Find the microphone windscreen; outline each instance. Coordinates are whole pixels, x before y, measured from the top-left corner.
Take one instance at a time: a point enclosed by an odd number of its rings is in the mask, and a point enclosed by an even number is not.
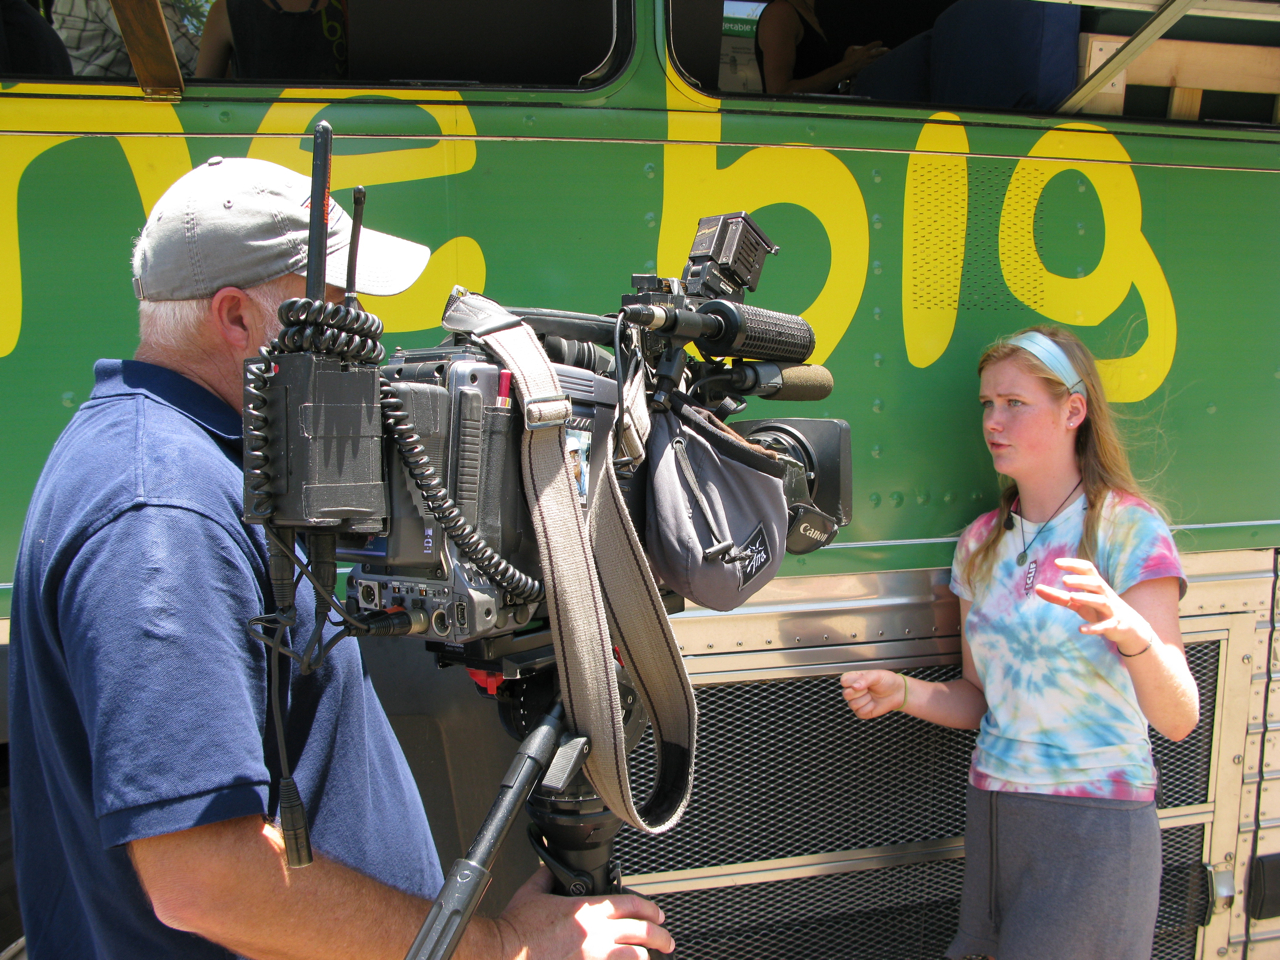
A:
[[[831,394],[834,386],[833,377],[828,369],[820,365],[797,364],[793,365],[781,365],[781,385],[777,391],[769,395],[768,399],[794,401],[813,401],[825,399]]]

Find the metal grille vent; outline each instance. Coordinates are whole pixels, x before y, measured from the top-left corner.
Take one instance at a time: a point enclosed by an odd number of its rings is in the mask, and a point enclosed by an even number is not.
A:
[[[655,898],[667,915],[667,924],[678,944],[675,956],[683,960],[867,960],[940,960],[956,929],[964,860],[952,859],[841,874],[660,895]],[[1162,832],[1163,869],[1160,904],[1152,960],[1195,960],[1199,922],[1208,906],[1208,889],[1201,863],[1204,825],[1191,825]]]
[[[898,714],[863,723],[847,711],[834,676],[707,686],[698,689],[700,732],[694,795],[684,819],[673,831],[651,838],[624,827],[616,843],[623,870],[627,876],[851,850],[963,835],[964,789],[975,733],[949,730]],[[1153,752],[1160,766],[1164,808],[1207,802],[1214,720],[1210,707],[1191,736],[1176,744],[1152,731]],[[1188,661],[1206,707],[1216,703],[1219,641],[1188,645]],[[631,758],[634,792],[643,798],[652,787],[655,755],[648,732]],[[907,671],[920,679],[943,680],[958,677],[958,666],[943,666]]]
[[[1025,179],[1011,180],[1005,196],[1002,217],[1008,217],[1014,224],[1033,219],[1035,236],[1040,236],[1044,225],[1044,217],[1038,202],[1046,185],[1056,173],[1034,166],[1026,169]],[[1030,308],[1038,313],[1044,313],[1045,298],[1044,285],[1044,268],[1037,249],[1032,249],[1024,252],[1023,256],[1007,256],[1000,259],[1003,275],[1009,289]]]
[[[998,211],[992,214],[981,215],[970,223],[965,247],[966,269],[960,296],[961,310],[1009,312],[1023,310],[1004,281],[999,254],[999,213],[1003,208],[1006,193],[1014,166],[1006,162],[969,158],[968,171],[969,211]]]
[[[1162,832],[1162,850],[1163,868],[1157,928],[1153,944],[1153,960],[1194,960],[1197,951],[1199,924],[1203,921],[1209,906],[1209,885],[1203,865],[1204,824],[1167,829]]]
[[[706,686],[698,689],[699,735],[693,798],[681,823],[671,831],[651,838],[624,826],[615,846],[625,876],[809,855],[960,836],[964,828],[964,792],[975,733],[947,729],[898,713],[869,722],[858,720],[846,707],[835,676]],[[647,796],[654,779],[653,739],[647,734],[630,758],[635,795]],[[912,677],[944,681],[960,675],[958,665],[907,670]]]
[[[941,957],[956,930],[964,861],[946,860],[875,870],[659,896],[655,898],[666,913],[668,928],[678,942],[675,956],[683,960],[905,960]]]
[[[1195,730],[1183,741],[1174,743],[1152,730],[1151,739],[1153,754],[1160,772],[1162,809],[1207,803],[1217,695],[1220,640],[1186,645],[1188,663],[1198,688],[1201,706],[1201,719]]]
[[[904,220],[911,224],[909,247],[904,247],[904,277],[910,300],[904,303],[904,311],[949,311],[953,319],[958,308],[969,207],[967,163],[965,157],[927,156],[920,155],[911,157],[909,164],[908,190]]]

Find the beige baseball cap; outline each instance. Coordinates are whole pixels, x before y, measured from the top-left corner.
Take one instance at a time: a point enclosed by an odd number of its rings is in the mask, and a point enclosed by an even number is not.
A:
[[[214,157],[177,180],[157,202],[133,250],[133,286],[137,298],[152,301],[205,299],[227,286],[248,288],[291,273],[306,273],[310,206],[310,179],[280,165],[255,159]],[[359,245],[356,292],[378,296],[394,295],[410,288],[426,267],[431,251],[425,246],[362,227]],[[326,279],[329,284],[345,287],[351,219],[331,197],[329,216]]]

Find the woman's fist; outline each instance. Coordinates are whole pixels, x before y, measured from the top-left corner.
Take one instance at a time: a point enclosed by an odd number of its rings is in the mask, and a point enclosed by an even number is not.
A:
[[[857,717],[863,719],[871,719],[904,707],[907,694],[905,677],[891,671],[877,670],[854,671],[843,674],[840,678],[843,696]]]

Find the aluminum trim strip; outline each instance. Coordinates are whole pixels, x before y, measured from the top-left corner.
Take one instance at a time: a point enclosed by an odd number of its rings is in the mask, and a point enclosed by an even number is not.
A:
[[[883,660],[853,661],[793,666],[781,665],[740,670],[725,670],[698,674],[691,671],[689,676],[691,685],[696,687],[727,683],[800,678],[814,676],[835,676],[848,670],[876,668],[890,670],[901,670],[921,667],[956,664],[960,662],[959,652],[952,654]]]
[[[689,674],[713,672],[729,669],[737,670],[782,667],[796,667],[819,664],[848,663],[881,660],[899,660],[908,658],[959,653],[960,640],[958,636],[860,644],[840,644],[809,647],[778,644],[774,649],[750,652],[733,650],[721,653],[685,654],[684,662]]]
[[[829,545],[821,549],[842,549],[920,545],[948,543],[958,543],[959,537],[948,537],[912,539],[871,541],[849,542],[842,542]]]
[[[964,837],[945,839],[810,856],[716,866],[623,877],[623,885],[647,896],[773,882],[812,876],[836,874],[938,860],[964,857]],[[1159,812],[1160,829],[1170,829],[1212,821],[1213,803]]]
[[[774,882],[802,877],[843,873],[935,860],[959,858],[965,854],[963,836],[945,839],[810,856],[623,877],[623,885],[646,895]]]
[[[829,646],[783,648],[767,651],[684,655],[683,662],[694,686],[751,680],[790,678],[839,673],[847,669],[865,669],[870,668],[897,669],[958,663],[960,648],[959,636],[905,641]],[[1184,632],[1183,640],[1186,645],[1224,641],[1228,635],[1225,629]]]
[[[1216,803],[1211,802],[1192,806],[1168,809],[1157,811],[1161,829],[1171,829],[1182,826],[1213,822]]]

